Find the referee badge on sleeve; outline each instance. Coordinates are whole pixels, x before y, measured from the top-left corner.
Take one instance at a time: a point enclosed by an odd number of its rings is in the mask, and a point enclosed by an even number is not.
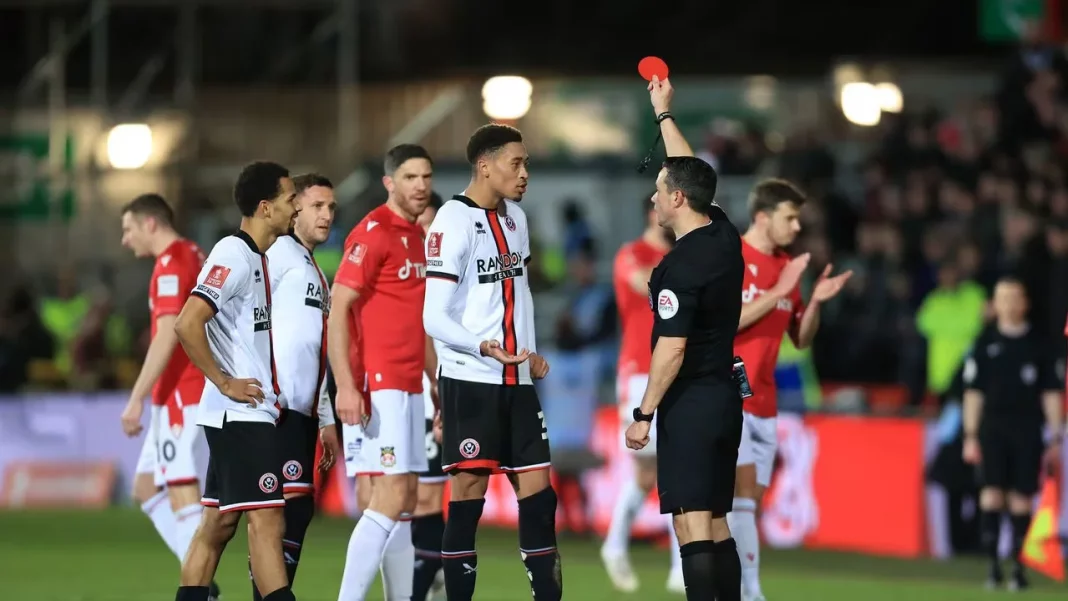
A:
[[[658,295],[657,302],[657,311],[659,316],[663,319],[669,319],[675,316],[679,309],[679,302],[675,293],[669,289],[662,289]]]

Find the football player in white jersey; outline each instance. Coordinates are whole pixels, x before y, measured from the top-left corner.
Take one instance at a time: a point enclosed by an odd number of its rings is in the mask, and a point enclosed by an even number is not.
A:
[[[273,323],[275,356],[279,382],[287,407],[278,426],[285,462],[280,466],[285,504],[285,533],[283,539],[287,572],[291,588],[295,580],[306,532],[314,514],[314,475],[317,468],[328,470],[340,451],[333,413],[326,387],[326,326],[329,309],[329,285],[313,254],[315,248],[328,238],[337,206],[332,183],[324,175],[304,174],[293,178],[299,210],[292,230],[268,249],[267,253],[274,311],[285,317]],[[315,465],[316,437],[322,437],[324,453],[322,466]],[[261,601],[262,597],[253,586],[253,600]]]
[[[240,230],[216,243],[207,259],[191,295],[175,322],[175,331],[189,359],[207,378],[199,409],[198,424],[204,426],[210,457],[202,502],[205,506],[201,523],[185,557],[176,601],[206,601],[222,552],[235,533],[242,514],[247,515],[249,553],[256,588],[264,593],[263,601],[295,601],[286,572],[282,546],[285,503],[280,473],[284,458],[276,425],[285,401],[278,382],[272,337],[271,294],[266,250],[291,228],[296,211],[294,186],[287,169],[275,163],[257,162],[243,168],[234,189],[234,199],[242,215]]]
[[[527,219],[518,202],[526,192],[529,159],[519,130],[505,125],[490,124],[477,129],[468,142],[466,155],[473,171],[468,189],[443,205],[430,228],[426,238],[427,282],[423,316],[425,331],[436,341],[439,363],[438,391],[441,401],[443,469],[450,473],[451,495],[442,551],[447,596],[450,601],[472,601],[477,571],[476,532],[482,513],[491,473],[507,473],[518,498],[520,552],[534,597],[539,601],[560,601],[562,594],[562,578],[555,528],[557,497],[549,482],[550,454],[544,415],[532,380],[546,377],[549,364],[535,352],[533,305],[527,273],[530,251]]]

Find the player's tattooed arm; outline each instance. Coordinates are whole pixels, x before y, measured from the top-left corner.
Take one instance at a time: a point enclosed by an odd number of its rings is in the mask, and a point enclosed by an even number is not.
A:
[[[662,337],[658,339],[652,354],[648,384],[642,400],[640,408],[643,414],[650,415],[656,411],[666,392],[676,378],[682,365],[686,347],[687,339],[683,337]]]

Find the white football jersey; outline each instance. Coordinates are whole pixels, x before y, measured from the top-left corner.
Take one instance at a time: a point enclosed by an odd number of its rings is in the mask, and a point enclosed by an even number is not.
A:
[[[253,239],[241,230],[232,235],[225,237],[215,245],[203,266],[192,294],[206,301],[215,311],[215,315],[205,326],[212,355],[222,371],[234,378],[253,378],[260,382],[265,400],[254,407],[234,401],[222,394],[210,380],[206,382],[199,408],[198,425],[222,427],[224,420],[274,423],[279,416],[282,401],[275,366],[272,341],[271,294],[267,258],[258,249]]]
[[[293,236],[288,235],[279,238],[267,251],[273,306],[283,318],[273,324],[273,340],[279,383],[287,408],[311,417],[316,416],[316,404],[325,385],[326,365],[326,322],[329,309],[329,287],[325,275],[318,266],[311,252]]]
[[[424,323],[427,332],[438,341],[440,375],[466,381],[507,385],[532,384],[528,363],[512,366],[504,366],[491,358],[478,355],[476,340],[496,340],[509,352],[515,354],[524,349],[536,352],[533,303],[528,280],[527,265],[531,259],[527,218],[518,203],[504,200],[496,212],[484,209],[465,196],[457,195],[442,206],[428,232],[426,242],[428,288],[425,300]],[[460,325],[468,334],[466,343],[461,347],[450,341],[440,328],[442,317]],[[449,280],[457,285],[450,299],[433,292],[432,280]]]

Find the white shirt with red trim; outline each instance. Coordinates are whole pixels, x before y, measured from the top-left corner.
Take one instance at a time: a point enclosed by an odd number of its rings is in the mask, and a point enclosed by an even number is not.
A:
[[[491,358],[481,356],[478,349],[480,341],[496,339],[509,353],[516,354],[523,349],[536,352],[533,303],[528,278],[530,250],[527,218],[517,202],[505,201],[494,211],[483,209],[464,195],[456,195],[440,209],[426,236],[427,284],[423,316],[425,331],[437,342],[440,375],[458,380],[505,385],[532,384],[528,362],[506,367]]]
[[[254,378],[260,383],[265,399],[254,407],[231,400],[220,392],[211,381],[206,382],[199,409],[197,424],[220,428],[225,420],[275,423],[285,400],[280,395],[272,338],[271,295],[267,257],[259,252],[254,242],[246,233],[240,232],[222,239],[215,245],[206,260],[191,294],[207,302],[215,310],[215,315],[206,325],[206,332],[213,357],[222,371],[235,378]]]
[[[288,408],[310,417],[316,417],[318,401],[325,386],[327,360],[326,353],[326,322],[329,311],[329,288],[326,277],[317,264],[312,253],[293,236],[285,236],[278,239],[267,251],[273,306],[282,318],[273,324],[275,356],[280,387]]]

